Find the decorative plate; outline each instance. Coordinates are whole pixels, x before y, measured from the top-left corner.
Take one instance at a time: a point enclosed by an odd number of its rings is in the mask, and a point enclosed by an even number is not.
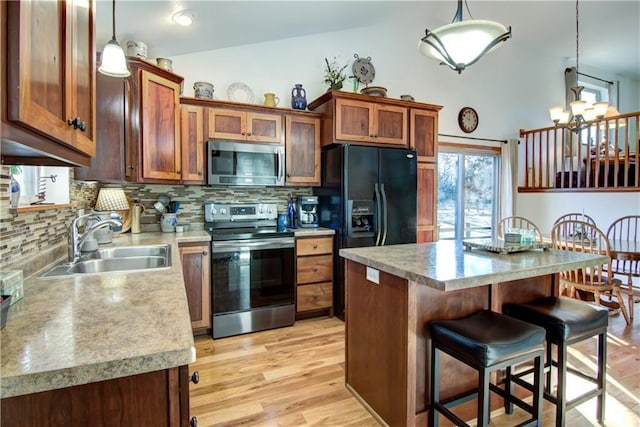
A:
[[[235,82],[228,87],[227,92],[228,97],[230,101],[250,104],[254,103],[255,96],[251,88],[246,84],[242,82]]]
[[[358,54],[354,54],[354,58],[356,58],[352,65],[352,70],[353,74],[360,83],[369,84],[374,80],[375,76],[375,69],[371,62],[371,57],[364,58],[360,58]]]

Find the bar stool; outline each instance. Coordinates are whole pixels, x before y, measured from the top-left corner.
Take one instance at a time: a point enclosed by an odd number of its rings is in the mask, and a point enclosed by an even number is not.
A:
[[[506,315],[546,328],[546,359],[545,366],[546,376],[544,398],[556,405],[556,426],[561,427],[565,425],[567,411],[592,398],[597,397],[596,418],[601,425],[604,419],[606,364],[606,335],[608,324],[608,309],[565,297],[546,297],[526,304],[504,304],[503,311]],[[567,347],[597,335],[597,370],[596,377],[592,377],[582,372],[567,366]],[[572,373],[595,384],[597,388],[567,402],[566,395],[567,372]],[[535,386],[521,378],[527,371],[512,376],[512,382],[530,390]],[[557,390],[555,396],[551,392],[551,367],[557,367]],[[557,360],[553,359],[553,345],[557,345]]]
[[[514,403],[532,415],[531,419],[519,425],[522,426],[542,425],[542,401],[543,385],[544,329],[489,310],[483,310],[464,318],[455,320],[435,321],[430,323],[432,343],[431,354],[429,427],[438,426],[438,412],[458,426],[469,426],[449,409],[477,397],[477,426],[487,426],[489,422],[489,392],[491,391],[503,397],[505,401],[505,409],[510,415]],[[478,387],[465,395],[441,401],[439,395],[439,376],[440,350],[479,371]],[[534,359],[534,372],[533,401],[531,405],[511,395],[511,366]],[[490,382],[490,373],[506,368],[505,389],[503,390]]]

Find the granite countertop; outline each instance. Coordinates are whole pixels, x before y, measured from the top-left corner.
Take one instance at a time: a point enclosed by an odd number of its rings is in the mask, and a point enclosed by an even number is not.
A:
[[[295,237],[303,237],[324,236],[333,235],[335,234],[335,230],[328,228],[319,227],[317,228],[304,228],[300,227],[294,230]]]
[[[11,307],[5,328],[0,332],[1,348],[0,398],[4,398],[176,367],[194,362],[196,357],[178,247],[178,243],[210,241],[210,236],[204,231],[192,231],[183,233],[157,233],[125,234],[115,237],[112,243],[100,247],[171,243],[171,267],[138,271],[41,278],[36,275],[24,280],[24,298]]]
[[[465,250],[461,241],[444,240],[433,243],[408,244],[342,249],[338,252],[342,257],[403,278],[443,291],[452,291],[481,286],[493,283],[515,280],[560,272],[595,264],[608,260],[607,256],[596,255],[550,249],[521,252],[502,255],[481,250]]]

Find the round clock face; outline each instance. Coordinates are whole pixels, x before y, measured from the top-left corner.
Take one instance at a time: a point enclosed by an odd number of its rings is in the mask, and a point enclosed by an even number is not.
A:
[[[476,130],[478,126],[479,121],[477,112],[473,108],[469,107],[465,107],[460,110],[458,117],[458,122],[460,129],[466,133],[470,133]]]

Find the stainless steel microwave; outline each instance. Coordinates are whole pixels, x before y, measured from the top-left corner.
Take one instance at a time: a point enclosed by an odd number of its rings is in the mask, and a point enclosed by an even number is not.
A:
[[[207,181],[208,185],[233,186],[284,186],[284,146],[277,144],[248,143],[219,141],[208,141],[208,174]]]

